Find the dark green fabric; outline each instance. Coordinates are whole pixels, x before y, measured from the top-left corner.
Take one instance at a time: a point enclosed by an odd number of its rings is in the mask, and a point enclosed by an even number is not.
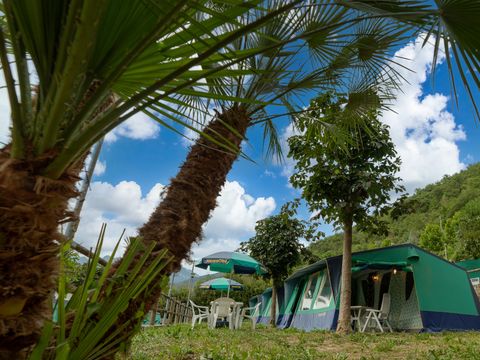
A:
[[[475,259],[473,260],[465,260],[457,262],[456,264],[466,270],[470,278],[475,278],[480,277],[480,259]]]
[[[260,275],[266,274],[267,272],[263,265],[248,255],[246,254],[235,252],[229,252],[225,251],[212,254],[201,259],[195,266],[213,271],[228,273],[250,273],[247,269],[251,270],[251,272]],[[237,271],[236,267],[241,267],[245,271]]]
[[[470,282],[467,273],[462,269],[444,260],[426,252],[419,250],[420,258],[418,262],[412,264],[413,271],[420,310],[463,314],[470,315],[478,315],[478,311],[474,300]]]

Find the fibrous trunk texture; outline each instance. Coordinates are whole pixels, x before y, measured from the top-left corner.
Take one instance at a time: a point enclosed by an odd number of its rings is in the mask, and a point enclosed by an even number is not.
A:
[[[352,270],[351,272],[352,254],[352,220],[350,216],[344,223],[344,238],[342,262],[341,285],[340,303],[339,316],[337,328],[337,333],[346,334],[351,332],[351,278]]]
[[[139,235],[146,244],[155,243],[154,254],[167,248],[174,259],[161,275],[167,275],[179,269],[182,260],[186,258],[193,243],[201,238],[202,225],[207,222],[211,212],[216,206],[216,200],[238,154],[227,150],[204,137],[200,137],[192,147],[185,161],[176,176],[172,180],[161,202],[144,225],[139,230]],[[234,106],[220,114],[202,131],[218,140],[221,136],[232,144],[239,148],[249,124],[249,117],[245,109],[241,106]],[[146,312],[152,307],[160,296],[161,289],[159,280],[156,289],[150,288],[148,298],[139,299],[131,303],[128,309],[119,320],[118,325],[123,324],[127,319],[131,320],[144,301]],[[234,129],[237,133],[232,132],[225,124]]]
[[[67,210],[68,200],[76,195],[75,185],[79,168],[73,169],[59,179],[53,180],[39,176],[40,172],[52,158],[47,156],[32,161],[11,159],[10,146],[0,149],[0,358],[21,359],[37,341],[45,320],[51,320],[53,295],[57,285],[57,278],[59,267],[59,247],[63,237],[59,232],[59,224],[70,219],[71,215]]]

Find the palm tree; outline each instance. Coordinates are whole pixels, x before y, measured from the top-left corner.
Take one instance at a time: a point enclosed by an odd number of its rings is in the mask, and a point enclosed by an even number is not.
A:
[[[6,0],[1,2],[0,57],[11,109],[11,142],[0,150],[0,267],[2,275],[0,282],[0,352],[7,351],[11,359],[21,357],[20,352],[36,342],[45,319],[51,318],[51,301],[59,269],[59,246],[64,240],[58,230],[60,224],[72,219],[67,207],[68,200],[78,195],[75,186],[88,150],[108,132],[137,112],[172,114],[196,109],[195,98],[222,96],[221,87],[206,89],[203,84],[210,79],[217,81],[236,74],[237,70],[233,65],[254,53],[235,53],[225,47],[240,36],[257,28],[278,14],[294,6],[299,0],[286,2],[275,11],[240,25],[236,18],[255,8],[262,1],[256,0],[211,1],[203,0],[100,0],[66,0],[50,1]],[[195,97],[189,94],[195,88]]]
[[[217,197],[235,160],[241,155],[241,144],[249,127],[262,124],[267,142],[267,153],[278,152],[280,148],[273,119],[277,116],[268,115],[268,105],[280,101],[288,108],[291,115],[302,111],[293,107],[292,97],[303,91],[341,90],[350,87],[348,106],[353,119],[363,118],[358,115],[382,104],[389,96],[388,89],[398,84],[401,79],[389,65],[391,49],[427,29],[427,35],[435,34],[436,55],[440,48],[440,41],[444,41],[448,52],[449,46],[466,57],[454,57],[458,66],[465,60],[469,65],[479,68],[478,53],[473,51],[475,42],[467,31],[462,24],[452,22],[450,17],[463,12],[461,1],[455,6],[448,5],[443,11],[433,9],[425,2],[400,1],[393,2],[355,1],[342,3],[348,7],[331,4],[307,5],[308,10],[296,9],[261,28],[259,32],[265,35],[258,39],[250,37],[239,40],[231,45],[236,51],[257,45],[256,41],[270,41],[273,50],[257,56],[244,65],[257,72],[255,76],[239,76],[232,82],[229,94],[241,97],[250,101],[236,102],[223,101],[216,104],[219,109],[213,119],[204,129],[201,136],[192,147],[180,170],[169,186],[164,198],[148,220],[138,231],[145,244],[156,243],[157,250],[167,248],[175,257],[170,269],[178,268],[182,259],[186,257],[192,244],[201,238],[201,230],[215,206]],[[339,321],[338,331],[342,333],[348,332],[350,327],[350,311],[346,310]],[[297,55],[305,55],[305,48],[309,49],[309,57],[316,62],[313,68],[299,61]],[[471,6],[467,23],[478,29],[473,13],[480,14],[479,6]],[[239,150],[235,154],[211,139],[225,139]],[[341,128],[331,128],[331,136],[336,137],[342,135]],[[149,298],[151,304],[157,295],[160,289]],[[307,74],[299,70],[303,65],[307,66]],[[373,95],[379,91],[384,95],[380,99]],[[139,305],[132,304],[130,315]],[[452,69],[452,58],[448,67]],[[469,90],[469,84],[465,79],[465,84]]]

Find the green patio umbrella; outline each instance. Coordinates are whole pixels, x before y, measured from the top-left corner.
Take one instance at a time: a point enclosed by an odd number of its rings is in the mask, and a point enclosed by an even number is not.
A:
[[[218,252],[202,258],[196,265],[197,267],[214,271],[233,274],[253,274],[262,275],[267,273],[267,271],[263,265],[253,258],[246,254],[236,252],[222,251],[223,252]],[[228,288],[227,296],[229,296],[229,292],[230,288]]]
[[[228,279],[224,277],[222,277],[218,278],[212,279],[203,283],[199,286],[200,289],[217,290],[226,290],[230,287],[231,290],[243,290],[243,285],[240,283],[231,279]]]

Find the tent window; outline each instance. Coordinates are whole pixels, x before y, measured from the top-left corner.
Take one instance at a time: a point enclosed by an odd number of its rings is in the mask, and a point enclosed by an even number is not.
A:
[[[307,285],[306,290],[303,297],[301,310],[310,310],[315,290],[318,277],[318,274],[313,274],[309,279],[309,281]]]
[[[322,277],[321,283],[319,288],[317,297],[314,304],[313,309],[320,309],[328,307],[330,304],[332,296],[332,290],[328,274],[326,271],[322,271],[321,275]]]

